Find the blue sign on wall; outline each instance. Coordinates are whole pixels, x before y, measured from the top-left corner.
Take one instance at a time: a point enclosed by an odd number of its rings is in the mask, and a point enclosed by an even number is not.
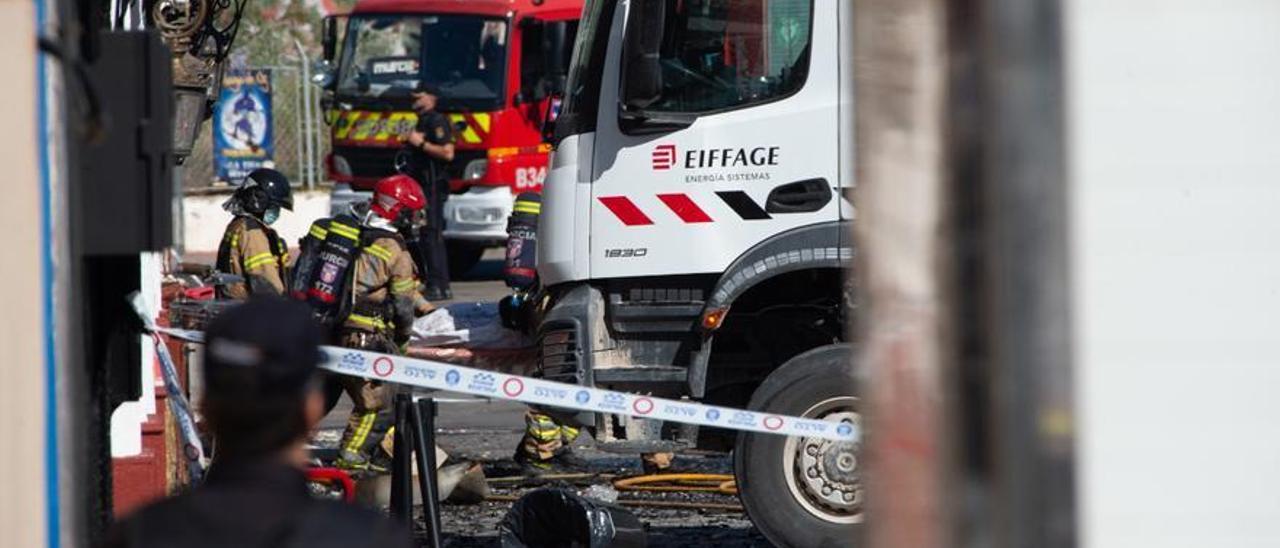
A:
[[[272,125],[271,74],[269,69],[251,69],[244,71],[229,72],[225,75],[219,99],[214,108],[212,120],[214,163],[217,179],[238,184],[250,171],[271,163],[274,151]]]

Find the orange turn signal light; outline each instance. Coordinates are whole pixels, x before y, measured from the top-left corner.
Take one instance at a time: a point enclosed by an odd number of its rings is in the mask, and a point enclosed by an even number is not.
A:
[[[708,331],[713,331],[719,328],[727,315],[728,307],[718,307],[709,309],[703,313],[701,324],[704,329]]]

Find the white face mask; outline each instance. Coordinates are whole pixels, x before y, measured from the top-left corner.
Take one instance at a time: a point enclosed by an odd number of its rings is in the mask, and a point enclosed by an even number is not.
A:
[[[278,207],[274,207],[265,211],[263,217],[263,222],[268,225],[271,225],[279,218],[280,210]]]

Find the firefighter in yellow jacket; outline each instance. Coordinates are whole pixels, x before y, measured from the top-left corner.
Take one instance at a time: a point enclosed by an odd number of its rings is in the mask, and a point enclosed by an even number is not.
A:
[[[341,216],[317,227],[328,232],[340,231],[357,238],[358,250],[351,262],[351,275],[325,273],[339,270],[322,262],[342,257],[338,247],[332,247],[319,264],[308,267],[315,271],[313,289],[325,287],[327,276],[348,280],[336,296],[339,303],[351,303],[338,316],[335,341],[343,347],[395,354],[408,342],[414,319],[431,311],[433,307],[419,292],[418,272],[400,231],[425,205],[425,199],[418,184],[409,176],[397,175],[378,181],[369,208],[356,228],[349,225],[353,217]],[[352,399],[354,407],[340,443],[338,465],[345,469],[385,471],[387,455],[378,449],[393,421],[391,406],[392,391],[384,383],[339,374],[328,383],[330,401],[334,402],[343,390]],[[323,293],[314,290],[309,292],[310,300],[325,301]],[[341,233],[331,238],[326,234],[325,243],[344,239]]]
[[[293,202],[290,184],[284,175],[272,169],[263,168],[252,171],[224,206],[234,217],[225,230],[218,252],[215,268],[220,272],[241,276],[245,280],[219,288],[219,298],[244,300],[253,295],[284,295],[286,291],[288,249],[284,242],[270,226],[279,217],[281,208],[292,210]]]

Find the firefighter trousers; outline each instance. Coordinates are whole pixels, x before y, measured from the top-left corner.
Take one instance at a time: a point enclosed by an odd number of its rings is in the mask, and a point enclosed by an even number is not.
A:
[[[354,404],[339,446],[341,459],[350,464],[368,464],[395,421],[391,403],[395,392],[393,385],[352,376],[330,373],[325,381],[326,408],[331,411],[343,393],[347,394]],[[340,337],[340,344],[345,347],[387,353],[395,353],[395,345],[383,336],[364,332],[349,332]]]
[[[525,413],[526,430],[520,445],[520,450],[532,460],[547,461],[568,448],[580,434],[580,429],[559,423],[552,417],[535,409],[531,409]],[[674,455],[668,452],[642,453],[640,457],[646,471],[657,472],[670,468]]]

